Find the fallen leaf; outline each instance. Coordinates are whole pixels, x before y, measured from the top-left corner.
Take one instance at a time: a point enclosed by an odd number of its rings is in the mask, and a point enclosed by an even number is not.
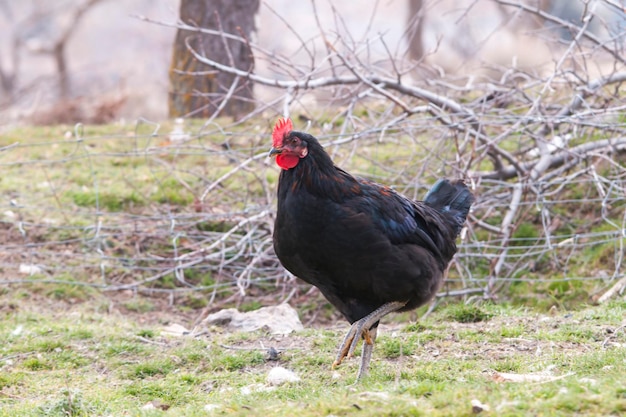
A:
[[[376,399],[377,400],[381,400],[386,401],[384,400],[389,400],[390,397],[388,393],[386,392],[368,391],[364,391],[359,394],[360,397]]]
[[[161,330],[161,334],[164,335],[168,336],[181,337],[189,334],[191,332],[183,326],[179,324],[174,323],[165,327]]]
[[[558,376],[553,375],[551,372],[543,372],[524,374],[507,373],[501,372],[495,372],[492,377],[497,382],[531,383],[541,383],[550,382],[565,378],[574,374],[570,373]]]

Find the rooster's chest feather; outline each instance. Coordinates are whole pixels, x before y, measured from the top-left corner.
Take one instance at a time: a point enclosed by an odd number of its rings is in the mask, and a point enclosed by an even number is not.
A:
[[[289,194],[278,204],[277,222],[277,226],[284,235],[288,235],[297,240],[299,244],[304,244],[308,241],[321,238],[328,222],[332,220],[333,214],[333,208],[331,204],[305,192],[301,192],[296,194]]]

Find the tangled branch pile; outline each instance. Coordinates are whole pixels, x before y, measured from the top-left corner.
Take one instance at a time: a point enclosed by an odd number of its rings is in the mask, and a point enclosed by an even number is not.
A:
[[[368,56],[375,41],[387,51],[383,36],[363,43],[322,32],[326,52],[320,59],[304,40],[301,49],[309,54],[308,65],[297,65],[289,58],[250,44],[258,62],[271,62],[271,76],[245,71],[214,61],[195,50],[195,58],[217,70],[235,75],[234,87],[244,79],[273,94],[272,99],[257,104],[257,109],[231,124],[218,119],[220,108],[196,131],[170,133],[168,146],[134,146],[116,157],[149,159],[156,180],[160,168],[195,198],[181,209],[163,205],[141,213],[88,211],[81,214],[97,219],[88,225],[62,226],[71,238],[37,243],[29,239],[39,227],[49,234],[50,225],[32,220],[21,223],[23,232],[12,222],[8,233],[22,241],[6,251],[5,268],[24,263],[24,247],[31,258],[28,264],[48,264],[49,281],[55,281],[59,271],[85,270],[103,279],[93,284],[108,290],[132,289],[173,294],[199,290],[211,293],[211,298],[279,291],[282,300],[303,290],[278,264],[271,245],[276,173],[266,159],[271,125],[279,114],[291,113],[300,130],[310,129],[328,148],[337,164],[353,172],[391,185],[407,195],[419,199],[436,177],[466,177],[478,198],[443,295],[463,295],[524,297],[531,283],[535,291],[561,297],[571,294],[597,297],[610,288],[612,294],[624,288],[624,244],[626,240],[626,121],[623,96],[626,77],[623,37],[605,41],[586,31],[590,17],[579,27],[514,2],[501,0],[500,4],[523,13],[535,13],[572,31],[572,40],[553,44],[554,58],[549,66],[533,72],[510,67],[500,71],[498,79],[442,76],[426,64],[403,61],[392,55],[373,64]],[[249,42],[241,37],[177,24],[187,30]],[[190,166],[176,160],[184,157],[209,159],[207,164]],[[605,68],[594,76],[587,71],[591,62]],[[221,100],[228,101],[236,89],[225,86]],[[75,145],[85,149],[90,138],[76,138]],[[135,142],[160,137],[158,133],[146,136],[136,135]],[[73,246],[66,258],[60,248]],[[183,178],[188,174],[198,181],[193,184]]]

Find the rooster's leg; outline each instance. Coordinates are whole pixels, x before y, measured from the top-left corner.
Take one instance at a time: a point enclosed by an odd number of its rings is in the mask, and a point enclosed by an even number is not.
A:
[[[377,333],[377,325],[364,332],[364,339],[361,358],[361,364],[360,364],[357,376],[357,381],[359,381],[363,376],[367,375],[372,354]]]
[[[385,304],[363,318],[353,323],[350,329],[344,338],[339,348],[339,352],[333,364],[333,368],[339,365],[345,357],[351,357],[361,336],[364,340],[363,356],[359,371],[358,378],[366,374],[368,369],[371,356],[376,335],[376,327],[371,328],[376,324],[385,316],[390,313],[398,310],[405,306],[407,302],[401,302],[398,301]]]

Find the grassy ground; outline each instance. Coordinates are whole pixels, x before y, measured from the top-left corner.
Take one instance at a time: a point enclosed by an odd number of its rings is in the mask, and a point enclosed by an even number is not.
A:
[[[250,415],[261,416],[396,416],[407,415],[450,416],[483,415],[516,416],[622,415],[626,410],[626,383],[622,375],[626,364],[625,301],[570,312],[554,310],[547,314],[499,305],[466,306],[452,304],[415,323],[405,315],[381,327],[369,378],[353,386],[359,358],[349,359],[334,371],[330,369],[335,349],[347,327],[344,323],[322,328],[312,328],[283,337],[261,332],[232,334],[214,327],[198,337],[169,335],[163,331],[175,323],[191,328],[191,319],[162,309],[158,312],[122,314],[116,307],[121,304],[99,296],[88,302],[72,305],[49,298],[33,299],[7,290],[1,299],[0,346],[0,416],[160,416]],[[268,371],[279,365],[296,373],[300,380],[275,386],[267,382]],[[270,360],[269,347],[279,352],[277,360]]]
[[[212,295],[211,290],[173,293],[182,286],[173,272],[145,286],[171,292],[172,299],[142,296],[133,291],[102,292],[96,288],[136,281],[171,266],[172,257],[204,247],[239,221],[227,215],[263,205],[272,206],[277,170],[261,158],[231,174],[234,167],[268,149],[267,126],[245,126],[249,134],[200,133],[184,146],[171,146],[165,126],[154,136],[155,125],[130,126],[25,128],[9,130],[0,134],[1,193],[6,197],[0,212],[0,280],[8,285],[0,286],[0,416],[156,416],[161,415],[370,416],[559,415],[623,415],[626,411],[626,342],[623,298],[601,306],[584,306],[610,283],[600,280],[550,282],[562,260],[556,256],[519,270],[521,280],[508,286],[508,300],[516,303],[466,305],[453,300],[417,323],[415,313],[392,317],[382,325],[369,378],[354,386],[359,358],[348,360],[334,371],[329,368],[347,325],[324,307],[320,298],[297,304],[303,318],[318,317],[305,331],[281,337],[263,333],[229,333],[216,327],[197,337],[164,333],[172,323],[191,328]],[[399,138],[397,143],[388,142],[367,146],[331,149],[340,165],[386,183],[409,182],[405,169],[422,165],[429,154],[413,139]],[[615,264],[619,239],[586,247],[574,255],[568,252],[565,264],[580,269],[581,276],[610,277],[601,271]],[[186,283],[206,286],[221,283],[226,289],[216,297],[222,303],[238,291],[215,271],[229,272],[220,268],[185,270]],[[578,206],[576,214],[555,207],[553,215],[562,217],[563,233],[580,233],[599,214]],[[241,308],[257,308],[268,299],[258,296],[277,289],[274,283],[248,288],[249,295]],[[296,373],[300,380],[276,386],[266,382],[269,371],[279,365]],[[544,228],[541,219],[530,216],[514,236],[535,239]],[[477,255],[476,265],[467,266],[475,273],[489,273],[489,258]],[[620,200],[603,217],[622,219],[624,202]],[[239,250],[235,244],[233,253],[224,252],[226,260],[232,261]],[[29,275],[19,268],[44,265]],[[586,189],[578,186],[576,201],[582,201]],[[198,200],[207,189],[212,189],[203,203]],[[270,359],[269,347],[281,353]],[[424,192],[407,186],[403,191]],[[497,223],[497,212],[488,219]],[[531,279],[544,280],[539,287]]]

